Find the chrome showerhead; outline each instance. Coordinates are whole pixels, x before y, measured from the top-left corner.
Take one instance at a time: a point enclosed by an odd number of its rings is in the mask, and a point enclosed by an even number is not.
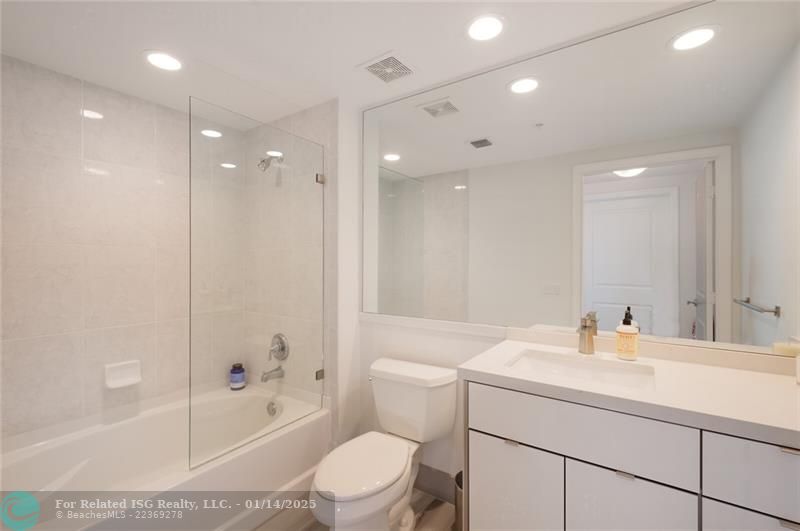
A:
[[[267,157],[260,160],[257,166],[261,171],[266,172],[274,160],[278,163],[283,163],[284,159],[283,153],[278,151],[267,151]]]

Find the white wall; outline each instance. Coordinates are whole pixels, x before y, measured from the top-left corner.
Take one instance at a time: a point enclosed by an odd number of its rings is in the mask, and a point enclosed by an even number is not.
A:
[[[800,329],[800,316],[798,311],[800,272],[798,261],[800,214],[800,162],[800,50],[798,46],[752,110],[741,129],[741,281],[737,296],[750,296],[754,302],[766,306],[780,305],[783,313],[780,320],[769,314],[760,314],[747,310],[740,310],[742,342],[761,345],[784,340],[790,335],[796,335]]]

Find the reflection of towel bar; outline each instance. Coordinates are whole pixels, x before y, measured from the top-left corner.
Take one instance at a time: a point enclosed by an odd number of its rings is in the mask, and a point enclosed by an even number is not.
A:
[[[738,304],[744,307],[759,313],[769,313],[774,315],[779,318],[781,315],[781,306],[776,306],[773,308],[766,308],[758,305],[751,302],[751,298],[749,297],[743,299],[738,299],[734,298],[733,301]]]

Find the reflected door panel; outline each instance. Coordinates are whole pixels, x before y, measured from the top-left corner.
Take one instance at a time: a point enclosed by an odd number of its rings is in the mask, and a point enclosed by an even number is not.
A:
[[[678,209],[677,190],[663,189],[592,195],[586,195],[584,202],[584,282],[584,311],[597,311],[599,320],[599,327],[604,330],[613,330],[622,318],[626,307],[631,306],[635,318],[639,323],[642,333],[675,336],[678,332],[678,309],[675,295],[678,291],[677,213]]]

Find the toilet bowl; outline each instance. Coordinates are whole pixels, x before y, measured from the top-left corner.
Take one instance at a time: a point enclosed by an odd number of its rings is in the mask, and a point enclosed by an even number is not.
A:
[[[328,454],[318,465],[309,497],[311,509],[318,521],[338,531],[353,529],[372,530],[411,531],[415,524],[415,516],[410,506],[411,496],[421,460],[421,444],[443,437],[452,431],[455,417],[456,391],[456,370],[384,358],[372,363],[370,374],[379,423],[388,433],[368,432],[341,445]]]
[[[411,494],[418,470],[419,460],[419,444],[392,435],[375,432],[368,432],[338,447],[322,460],[316,472],[310,496],[313,514],[320,522],[337,530],[360,529],[380,530],[385,529],[404,531],[414,529],[414,515],[410,508]]]

